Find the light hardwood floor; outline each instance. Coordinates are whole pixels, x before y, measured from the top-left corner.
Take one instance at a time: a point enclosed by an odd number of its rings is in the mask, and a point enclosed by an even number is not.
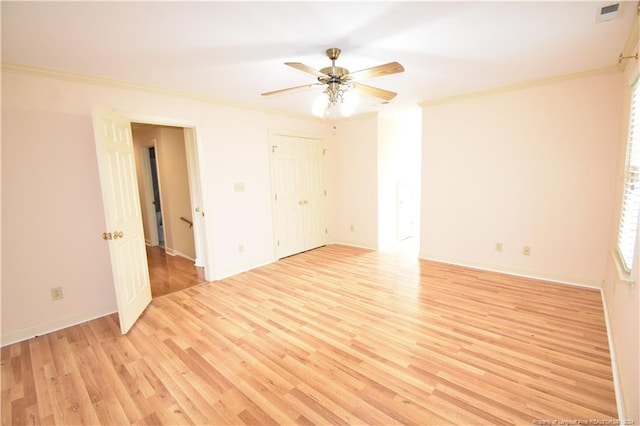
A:
[[[147,261],[149,269],[152,297],[158,297],[188,288],[201,283],[205,281],[204,274],[204,268],[200,267],[195,267],[193,261],[187,259],[179,256],[169,256],[161,246],[146,246]]]
[[[393,424],[533,424],[533,420],[612,419],[616,412],[606,332],[599,291],[479,271],[343,246],[327,246],[213,283],[207,283],[155,299],[126,337],[119,335],[117,317],[113,315],[2,348],[2,424],[316,424],[323,425],[354,424],[382,425]]]

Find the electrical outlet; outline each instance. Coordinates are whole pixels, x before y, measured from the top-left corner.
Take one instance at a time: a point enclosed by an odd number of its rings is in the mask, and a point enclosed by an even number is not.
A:
[[[523,255],[528,256],[531,254],[531,248],[528,246],[524,246],[523,249]]]
[[[238,244],[238,251],[239,253],[243,253],[244,251],[244,247],[241,243],[239,246]]]
[[[62,287],[53,287],[55,288],[51,288],[50,293],[51,291],[51,300],[54,301],[60,300],[63,299],[63,294]]]
[[[496,242],[494,248],[496,252],[502,252],[503,250],[503,243],[501,242]]]

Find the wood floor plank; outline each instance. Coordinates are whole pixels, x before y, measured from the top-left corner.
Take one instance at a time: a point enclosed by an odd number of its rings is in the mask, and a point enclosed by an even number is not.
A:
[[[1,348],[1,419],[3,425],[50,424],[70,425],[157,424],[318,424],[322,425],[427,424],[530,424],[537,419],[610,421],[617,416],[604,314],[599,291],[414,259],[401,254],[384,253],[343,246],[327,246],[216,282],[200,284],[155,299],[127,335],[121,337],[116,314]],[[185,284],[174,275],[164,278],[179,287]]]
[[[152,297],[154,298],[192,287],[205,281],[204,274],[204,268],[195,266],[193,261],[179,256],[172,256],[166,253],[165,248],[160,246],[146,246],[147,262],[148,263]]]

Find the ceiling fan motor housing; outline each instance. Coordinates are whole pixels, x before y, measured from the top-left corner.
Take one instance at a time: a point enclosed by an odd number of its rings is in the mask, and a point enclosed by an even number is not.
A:
[[[332,67],[325,67],[319,71],[327,76],[318,77],[318,81],[325,84],[332,83],[342,84],[342,77],[348,75],[349,71],[345,68],[335,66],[335,62],[338,58],[342,50],[338,48],[330,48],[325,51],[327,56],[332,62]]]
[[[331,66],[332,67],[321,68],[320,72],[326,75],[324,76],[318,77],[318,81],[323,83],[332,82],[340,82],[343,76],[349,75],[348,69],[341,67]]]

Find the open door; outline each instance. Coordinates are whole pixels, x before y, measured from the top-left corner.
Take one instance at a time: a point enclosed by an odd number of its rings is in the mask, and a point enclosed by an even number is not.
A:
[[[122,334],[126,334],[151,301],[151,294],[138,189],[136,176],[134,152],[130,123],[127,119],[107,109],[97,107],[93,108],[93,123],[107,230],[101,235],[109,245],[120,326]]]

